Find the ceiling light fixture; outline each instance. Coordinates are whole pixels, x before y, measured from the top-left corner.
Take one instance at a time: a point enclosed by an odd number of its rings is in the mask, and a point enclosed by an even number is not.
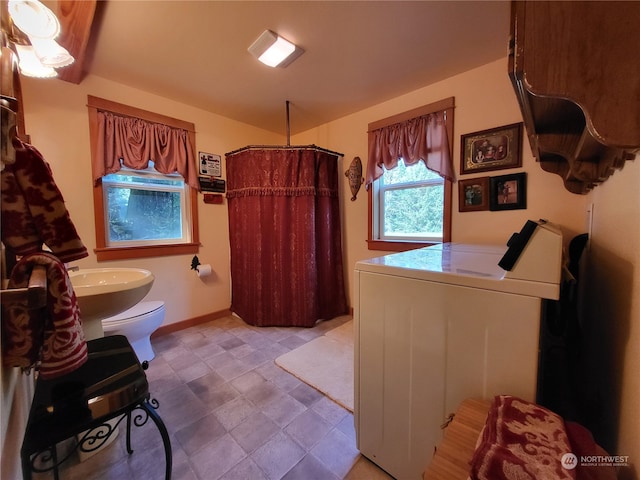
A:
[[[18,56],[19,61],[18,65],[21,73],[26,76],[40,78],[52,78],[57,76],[57,72],[54,68],[43,65],[38,58],[33,47],[29,45],[24,45],[16,44],[15,46]]]
[[[73,63],[74,59],[65,48],[53,39],[43,39],[35,37],[31,37],[30,40],[37,57],[44,66],[55,68],[59,68],[67,66]]]
[[[56,37],[60,32],[60,25],[58,20],[54,13],[47,7],[37,0],[9,0],[8,5],[8,10],[15,25],[23,32],[31,37],[47,38],[52,39]]]
[[[74,62],[73,56],[63,47],[55,41],[61,30],[59,21],[54,13],[47,7],[37,0],[9,0],[8,7],[12,24],[8,31],[9,40],[14,44],[16,53],[18,54],[20,71],[23,75],[44,78],[53,77],[57,75],[54,69],[68,66]],[[3,31],[5,26],[3,21]]]
[[[304,50],[273,32],[269,30],[265,30],[260,36],[248,49],[250,53],[263,63],[271,67],[286,67],[302,54]]]

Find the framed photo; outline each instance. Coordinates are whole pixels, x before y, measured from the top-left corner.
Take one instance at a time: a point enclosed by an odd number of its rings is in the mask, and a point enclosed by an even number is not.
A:
[[[503,175],[490,178],[490,211],[522,209],[526,209],[526,173],[516,173],[518,174]]]
[[[481,177],[479,178],[467,179],[458,181],[459,197],[459,212],[481,211],[489,209],[489,193],[490,177]]]
[[[521,151],[522,143],[522,122],[497,128],[476,132],[461,136],[461,164],[460,173],[465,174],[495,170],[522,167]]]
[[[199,162],[200,166],[199,171],[200,175],[216,177],[222,177],[221,168],[221,157],[222,156],[204,152],[199,152]]]

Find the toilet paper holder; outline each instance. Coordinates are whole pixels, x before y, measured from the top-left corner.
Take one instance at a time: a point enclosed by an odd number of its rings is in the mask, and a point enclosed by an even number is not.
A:
[[[212,269],[211,265],[207,264],[201,264],[197,256],[194,256],[191,263],[191,269],[196,271],[198,277],[200,278],[210,276],[212,273]]]

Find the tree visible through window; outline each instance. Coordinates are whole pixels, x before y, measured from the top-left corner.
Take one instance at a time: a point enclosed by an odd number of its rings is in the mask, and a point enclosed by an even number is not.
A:
[[[396,168],[385,171],[379,181],[378,196],[380,231],[380,239],[442,241],[444,204],[444,180],[437,174],[427,169],[424,163],[420,162],[407,167],[401,159]]]
[[[135,245],[141,242],[148,244],[157,241],[189,242],[189,230],[184,228],[184,220],[186,216],[183,212],[188,206],[184,180],[178,175],[159,175],[151,167],[145,171],[121,170],[116,174],[111,174],[103,177],[103,189],[107,214],[108,245],[113,246]]]

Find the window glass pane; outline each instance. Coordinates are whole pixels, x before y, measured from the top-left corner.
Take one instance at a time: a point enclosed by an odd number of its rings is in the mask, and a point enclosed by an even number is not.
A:
[[[182,217],[180,192],[170,191],[157,191],[104,185],[107,189],[109,238],[109,242],[149,240],[178,239],[182,238]]]
[[[405,166],[404,161],[401,159],[396,167],[390,170],[385,170],[380,182],[384,185],[394,185],[402,183],[438,179],[442,178],[438,174],[426,168],[425,164],[421,161],[409,166]]]
[[[444,185],[436,185],[432,186],[389,190],[384,192],[384,207],[383,232],[384,236],[441,238],[443,230],[444,190]]]

